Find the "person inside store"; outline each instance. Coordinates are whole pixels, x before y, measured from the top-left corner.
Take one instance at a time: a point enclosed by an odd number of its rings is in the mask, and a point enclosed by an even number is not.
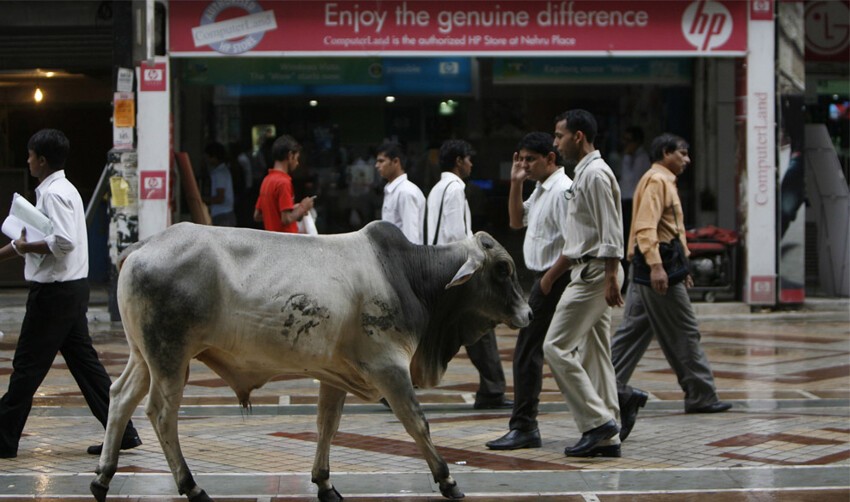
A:
[[[288,135],[282,135],[275,140],[272,146],[272,159],[274,163],[263,180],[260,189],[254,212],[254,221],[263,222],[264,230],[289,233],[299,233],[298,223],[313,207],[315,200],[311,197],[304,197],[299,203],[295,203],[291,174],[299,165],[300,160],[301,146],[295,139]]]
[[[550,292],[544,296],[540,289],[540,278],[555,263],[564,245],[561,223],[566,211],[564,193],[573,183],[558,163],[558,155],[552,135],[544,132],[532,132],[522,138],[513,155],[508,206],[510,225],[513,229],[527,228],[524,239],[523,252],[526,267],[536,275],[527,301],[532,309],[533,319],[527,327],[520,329],[513,357],[514,406],[509,423],[509,432],[499,438],[486,443],[487,448],[495,450],[509,450],[540,447],[542,443],[537,421],[539,398],[542,389],[543,361],[542,345],[557,304],[570,279],[566,273],[555,281]],[[526,200],[522,201],[523,185],[527,179],[535,182],[535,189]]]
[[[243,149],[238,142],[231,142],[228,148],[234,192],[234,212],[236,216],[236,225],[240,227],[252,227],[255,223],[253,220],[253,207],[256,200],[256,195],[252,195],[253,182],[252,161],[250,148]]]
[[[643,175],[650,167],[650,158],[643,145],[644,139],[644,132],[642,128],[637,126],[631,126],[626,129],[623,135],[623,153],[621,164],[619,182],[621,191],[623,219],[624,241],[628,240],[632,217],[633,195],[638,182]],[[624,271],[628,278],[628,261],[624,260]],[[628,248],[623,252],[628,254]]]
[[[16,458],[20,440],[37,390],[46,376],[56,356],[60,352],[95,418],[106,428],[111,380],[99,359],[89,334],[87,313],[89,298],[88,270],[89,266],[87,230],[83,203],[78,191],[66,177],[64,166],[70,150],[70,142],[62,131],[44,128],[33,135],[27,144],[29,173],[39,181],[36,190],[36,209],[45,214],[52,224],[52,231],[39,240],[28,240],[25,229],[19,237],[0,249],[0,262],[21,256],[25,259],[24,277],[30,283],[26,309],[12,363],[7,392],[0,400],[0,458]],[[127,450],[143,444],[131,420],[126,426],[120,448]],[[103,445],[97,444],[86,449],[89,454],[100,454]]]
[[[427,200],[426,244],[432,245],[447,244],[472,237],[470,208],[466,200],[464,179],[469,177],[473,166],[471,158],[474,153],[471,145],[463,140],[447,140],[441,146],[439,152],[439,164],[442,171],[440,181],[430,190]],[[479,373],[479,387],[475,397],[474,409],[504,409],[513,407],[513,401],[505,397],[506,384],[504,373],[501,364],[495,332],[490,330],[474,344],[466,346],[467,354]]]
[[[378,173],[386,182],[382,207],[382,220],[387,221],[398,227],[411,242],[417,244],[424,243],[423,229],[425,205],[425,198],[421,190],[413,182],[409,181],[404,167],[405,161],[405,156],[401,146],[396,142],[387,141],[378,146],[375,167]]]
[[[213,225],[232,227],[236,226],[236,215],[234,211],[234,185],[232,175],[228,166],[226,149],[221,143],[211,142],[206,146],[204,151],[206,164],[209,173],[210,185],[210,191],[208,196],[204,198],[204,202],[208,205]]]
[[[677,276],[668,273],[662,260],[662,245],[679,241],[676,245],[685,258],[688,254],[682,208],[676,185],[677,179],[690,164],[688,143],[678,136],[666,132],[654,139],[650,147],[653,164],[637,185],[634,197],[634,213],[628,244],[632,278],[627,289],[623,320],[612,341],[612,358],[617,377],[619,400],[622,417],[621,440],[625,440],[633,428],[639,408],[647,402],[647,392],[627,386],[632,374],[654,335],[685,393],[684,404],[686,413],[714,413],[728,411],[733,405],[719,400],[708,360],[699,342],[701,338],[696,318],[687,290],[693,283],[685,265]],[[650,267],[648,281],[639,281],[640,269],[634,266],[636,257]]]
[[[619,186],[612,171],[593,144],[598,131],[595,118],[587,110],[573,109],[556,117],[555,144],[564,159],[577,161],[572,187],[563,193],[567,205],[562,228],[564,244],[561,254],[539,281],[542,294],[550,294],[561,275],[571,273],[571,279],[557,305],[543,344],[544,356],[582,434],[578,442],[564,451],[565,455],[576,457],[620,457],[619,410],[616,381],[610,354],[610,327],[612,308],[623,304],[621,294],[623,244]]]

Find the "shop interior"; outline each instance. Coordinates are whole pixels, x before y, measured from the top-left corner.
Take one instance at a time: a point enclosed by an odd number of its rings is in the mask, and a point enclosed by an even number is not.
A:
[[[664,131],[674,131],[686,138],[691,136],[693,117],[691,60],[542,59],[530,62],[503,58],[394,59],[368,58],[329,61],[339,67],[320,75],[322,59],[289,60],[279,68],[267,60],[253,62],[240,58],[238,62],[205,59],[174,60],[177,145],[189,153],[198,178],[203,178],[203,146],[212,139],[231,147],[232,154],[257,152],[259,131],[270,129],[277,135],[285,133],[294,136],[303,146],[301,166],[293,175],[297,198],[317,194],[318,226],[320,233],[348,232],[380,217],[382,183],[374,170],[374,148],[385,139],[397,140],[406,147],[408,176],[426,193],[440,176],[436,152],[443,140],[456,138],[468,140],[476,150],[467,191],[473,215],[473,229],[489,231],[501,241],[521,243],[521,235],[508,229],[506,205],[512,152],[521,135],[534,130],[553,131],[555,116],[570,108],[587,108],[597,116],[600,129],[596,144],[616,171],[622,148],[621,135],[628,126],[639,125],[645,130],[647,149],[652,137]],[[683,199],[693,214],[693,176],[685,175],[681,183]],[[359,69],[382,78],[348,77],[356,85],[335,85],[332,80]],[[447,83],[439,81],[446,64],[455,65],[456,77]],[[253,225],[247,213],[239,220],[246,226]],[[404,78],[391,79],[393,72],[405,73]]]

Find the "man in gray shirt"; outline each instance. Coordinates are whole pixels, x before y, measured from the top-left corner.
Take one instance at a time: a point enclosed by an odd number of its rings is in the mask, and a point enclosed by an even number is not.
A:
[[[555,281],[569,269],[571,274],[571,281],[558,303],[543,345],[545,358],[582,434],[579,443],[565,449],[566,456],[589,457],[620,457],[619,418],[616,379],[611,359],[610,344],[611,307],[623,305],[620,288],[624,274],[620,262],[623,254],[622,218],[619,187],[613,173],[594,146],[597,127],[594,117],[586,110],[569,110],[556,119],[555,143],[564,158],[577,161],[573,184],[564,194],[568,204],[563,228],[565,244],[561,255],[540,281],[542,293],[549,293]]]

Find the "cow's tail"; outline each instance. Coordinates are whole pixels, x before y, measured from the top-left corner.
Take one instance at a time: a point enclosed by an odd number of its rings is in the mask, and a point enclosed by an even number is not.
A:
[[[118,258],[117,267],[119,273],[125,261],[129,256],[131,254],[142,247],[148,242],[148,238],[142,240],[132,244],[123,251],[121,253]]]

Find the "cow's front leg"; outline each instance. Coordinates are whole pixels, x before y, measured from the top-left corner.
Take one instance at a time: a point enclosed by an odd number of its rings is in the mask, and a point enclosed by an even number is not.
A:
[[[384,369],[376,380],[377,386],[387,400],[393,412],[402,423],[408,433],[414,440],[423,454],[435,480],[439,485],[443,496],[450,499],[462,499],[464,495],[457,486],[456,482],[451,476],[446,462],[437,451],[431,439],[429,427],[426,418],[416,397],[409,372],[406,368],[398,368]]]
[[[110,387],[110,402],[107,422],[102,451],[96,472],[99,476],[90,483],[90,490],[98,502],[105,502],[110,482],[116,471],[122,434],[134,410],[147,391],[150,383],[150,377],[147,366],[137,351],[133,350],[130,354],[128,362],[122,374]]]
[[[317,429],[318,435],[317,446],[312,473],[312,482],[316,484],[319,490],[318,497],[321,502],[340,502],[343,498],[329,480],[330,473],[329,466],[329,457],[331,442],[337,432],[346,396],[346,392],[325,383],[321,383],[319,392],[317,418]]]

